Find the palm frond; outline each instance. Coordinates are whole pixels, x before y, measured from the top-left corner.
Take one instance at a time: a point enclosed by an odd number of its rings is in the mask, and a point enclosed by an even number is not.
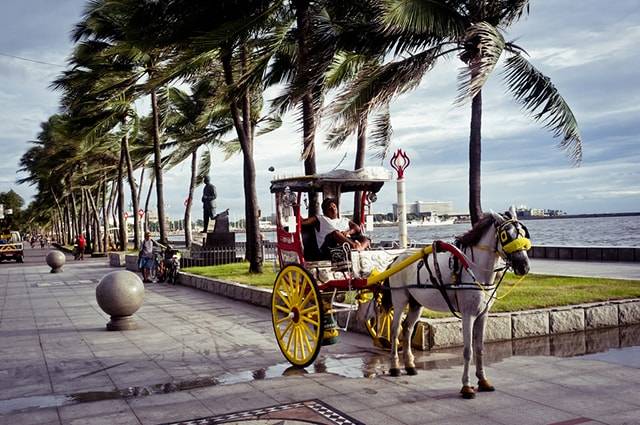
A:
[[[369,142],[371,149],[374,158],[384,160],[387,156],[391,147],[391,137],[393,133],[389,105],[387,104],[382,107],[372,120],[373,128],[369,136]]]
[[[508,26],[514,23],[520,19],[524,15],[529,14],[529,0],[507,0],[502,2],[504,6],[503,12],[500,21],[501,25]]]
[[[204,177],[209,175],[211,167],[211,153],[209,149],[205,149],[205,151],[201,155],[199,161],[198,167],[198,171],[196,177],[196,185],[200,185],[204,181]]]
[[[283,122],[281,115],[277,114],[271,114],[259,119],[258,124],[259,128],[256,134],[256,137],[272,132],[281,127]]]
[[[365,55],[348,52],[338,52],[334,57],[330,67],[327,71],[325,83],[327,88],[335,88],[352,79],[357,75],[358,71],[364,67],[371,59]]]
[[[229,20],[202,34],[192,39],[191,44],[200,51],[209,51],[218,49],[224,44],[237,41],[243,39],[245,35],[255,30],[268,24],[272,15],[281,7],[283,0],[273,1],[271,5],[263,10],[257,10],[247,16],[242,16],[237,19]]]
[[[343,145],[346,140],[355,130],[356,126],[347,125],[343,123],[342,125],[333,125],[326,138],[325,144],[329,149],[334,150],[339,148]]]
[[[467,66],[461,69],[458,79],[458,95],[455,102],[457,104],[461,104],[468,100],[472,99],[482,88],[494,69],[499,60],[501,55],[505,48],[505,41],[501,33],[493,26],[486,22],[480,22],[469,27],[465,36],[465,44],[467,47],[478,51],[469,59]]]
[[[558,146],[565,151],[574,164],[580,164],[582,157],[582,142],[577,121],[569,106],[560,94],[550,79],[535,68],[521,54],[515,54],[506,60],[503,75],[505,82],[515,98],[532,117],[536,121],[540,122],[553,133],[554,137],[563,137]]]
[[[465,23],[463,17],[445,2],[436,0],[383,0],[382,4],[384,11],[381,21],[385,34],[397,40],[396,52],[418,48],[423,48],[438,39],[447,38],[460,38],[464,33]]]
[[[237,139],[232,139],[234,140],[226,141],[222,146],[222,150],[224,154],[224,159],[225,161],[232,157],[242,152],[240,141]]]
[[[358,121],[360,114],[364,113],[368,114],[373,109],[389,103],[393,98],[418,86],[424,75],[435,63],[438,58],[442,55],[441,46],[436,46],[420,53],[402,60],[388,63],[383,65],[368,65],[361,70],[355,80],[339,95],[331,108],[331,112],[339,122],[343,123],[350,128],[349,132],[352,132]]]

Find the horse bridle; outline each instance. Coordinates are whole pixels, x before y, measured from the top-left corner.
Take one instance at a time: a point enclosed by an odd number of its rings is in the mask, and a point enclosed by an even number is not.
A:
[[[511,255],[517,252],[530,250],[531,246],[530,235],[527,227],[516,219],[508,219],[496,225],[496,250],[507,263],[508,268],[511,264]]]

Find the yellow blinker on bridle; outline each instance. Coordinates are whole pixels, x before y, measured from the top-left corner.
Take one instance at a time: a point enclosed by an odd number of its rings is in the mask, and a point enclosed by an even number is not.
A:
[[[498,229],[498,236],[504,253],[508,255],[518,251],[527,250],[531,249],[531,242],[528,237],[526,229],[523,225],[515,226],[518,232],[518,236],[515,238],[511,237],[505,228],[507,224],[515,223],[512,219],[501,224]]]

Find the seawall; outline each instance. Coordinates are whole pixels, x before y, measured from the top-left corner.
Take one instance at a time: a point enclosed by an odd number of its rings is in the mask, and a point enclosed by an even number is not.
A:
[[[533,246],[529,253],[529,258],[542,259],[567,260],[598,262],[640,262],[640,247],[613,247],[609,246],[605,247],[591,246],[587,247],[583,246],[578,246],[574,247],[568,246]]]

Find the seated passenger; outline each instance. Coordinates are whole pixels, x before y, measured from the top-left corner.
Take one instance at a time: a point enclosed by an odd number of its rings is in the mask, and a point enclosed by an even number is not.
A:
[[[322,253],[329,258],[330,254],[330,249],[341,245],[346,242],[352,250],[362,251],[369,247],[370,240],[362,234],[360,226],[346,218],[341,218],[338,213],[337,204],[333,198],[325,198],[322,203],[322,207],[323,215],[313,216],[302,220],[302,225],[314,225],[316,233],[317,242]]]

